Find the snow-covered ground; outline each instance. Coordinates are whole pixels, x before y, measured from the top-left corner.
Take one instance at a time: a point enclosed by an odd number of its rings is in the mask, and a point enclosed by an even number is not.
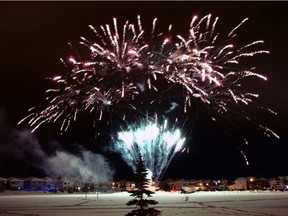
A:
[[[161,216],[220,216],[224,215],[247,216],[288,216],[288,192],[266,192],[246,191],[244,192],[198,192],[190,194],[180,194],[164,192],[158,192],[151,197],[160,203],[154,207],[162,212]],[[0,193],[0,216],[11,216],[15,215],[20,216],[70,216],[123,216],[133,209],[126,206],[126,202],[132,198],[125,192],[114,193],[98,194],[91,193],[86,196],[85,194],[44,194],[43,192],[36,194],[32,194],[29,192],[14,193]]]

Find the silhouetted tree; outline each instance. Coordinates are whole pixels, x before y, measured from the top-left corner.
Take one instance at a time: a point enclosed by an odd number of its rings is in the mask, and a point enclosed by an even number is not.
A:
[[[154,192],[147,189],[147,188],[149,184],[149,179],[147,179],[147,176],[148,172],[144,164],[142,157],[139,152],[136,166],[135,181],[135,185],[136,187],[134,191],[130,192],[134,199],[130,200],[127,204],[129,206],[136,206],[136,209],[133,210],[129,213],[125,215],[128,216],[154,216],[161,215],[161,212],[154,208],[148,206],[158,204],[158,202],[154,200],[149,200],[144,198],[144,196],[151,197]]]

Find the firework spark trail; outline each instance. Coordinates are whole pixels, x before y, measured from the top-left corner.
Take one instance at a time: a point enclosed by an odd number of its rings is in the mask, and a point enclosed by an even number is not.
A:
[[[225,110],[229,109],[229,104],[241,102],[246,103],[249,99],[240,91],[241,81],[245,78],[253,76],[266,80],[266,77],[253,72],[253,68],[243,69],[239,63],[242,58],[253,56],[257,54],[270,53],[265,50],[248,51],[247,49],[257,44],[263,43],[263,41],[255,41],[239,47],[233,45],[232,40],[236,35],[235,31],[248,19],[244,20],[228,34],[228,36],[224,42],[217,42],[218,34],[215,33],[215,28],[218,18],[215,19],[211,26],[211,15],[207,15],[196,23],[197,17],[193,17],[190,27],[190,34],[187,38],[177,35],[179,42],[175,43],[176,47],[167,57],[167,61],[163,63],[160,73],[169,81],[175,83],[182,85],[186,89],[185,102],[186,106],[191,104],[191,98],[196,97],[200,98],[203,102],[223,111],[223,103],[220,107],[218,100],[214,100],[215,96],[229,102],[224,104]]]
[[[127,130],[124,130],[118,133],[118,139],[113,143],[113,147],[116,152],[120,152],[123,158],[129,166],[130,165],[135,170],[136,163],[138,156],[138,152],[142,155],[145,165],[153,174],[153,180],[159,180],[164,173],[163,173],[170,164],[173,159],[177,153],[180,153],[184,150],[183,145],[185,141],[185,138],[183,138],[179,129],[174,127],[170,128],[166,119],[162,125],[158,121],[156,116],[155,118],[151,118],[141,119],[139,123],[133,125],[129,125]]]
[[[156,19],[152,20],[151,36],[147,39],[139,15],[135,26],[127,20],[121,29],[117,23],[117,19],[113,18],[113,25],[101,25],[99,29],[89,26],[97,38],[93,42],[81,36],[81,43],[89,50],[91,56],[85,59],[70,57],[67,63],[68,72],[62,76],[56,76],[50,79],[57,84],[57,88],[47,90],[47,104],[42,106],[30,109],[28,115],[21,122],[27,120],[29,125],[35,130],[44,123],[54,123],[62,120],[61,132],[67,130],[71,123],[76,121],[81,112],[87,112],[94,116],[95,121],[102,121],[105,112],[112,113],[120,107],[124,108],[122,118],[131,110],[135,110],[144,104],[156,104],[162,100],[163,88],[172,89],[176,92],[183,92],[183,110],[186,114],[194,99],[199,99],[210,109],[220,116],[232,112],[238,112],[244,119],[253,122],[244,108],[251,106],[258,94],[248,91],[241,86],[242,82],[251,77],[267,80],[266,76],[256,73],[254,67],[246,68],[241,63],[242,59],[250,58],[257,54],[265,54],[270,52],[256,48],[264,41],[254,41],[240,46],[234,45],[233,40],[237,35],[237,30],[249,19],[245,19],[228,33],[225,40],[220,40],[216,28],[218,18],[213,19],[210,14],[198,20],[197,16],[193,17],[188,30],[188,36],[171,35],[172,24],[168,28],[167,34],[156,32]],[[262,129],[265,135],[278,137],[278,135],[270,129],[256,122],[258,128]],[[270,113],[275,114],[272,110]]]
[[[110,109],[119,103],[124,102],[129,108],[135,109],[131,103],[140,90],[145,91],[145,85],[135,81],[135,77],[142,77],[146,75],[148,70],[147,57],[148,54],[146,50],[148,45],[143,40],[143,32],[140,21],[138,22],[139,26],[139,33],[134,26],[127,21],[123,27],[123,34],[121,39],[118,30],[117,21],[113,18],[114,26],[114,32],[112,32],[109,25],[104,26],[100,26],[100,33],[91,26],[89,26],[94,32],[98,38],[98,42],[91,42],[81,36],[81,43],[89,48],[91,59],[87,61],[78,60],[71,56],[68,63],[72,67],[71,71],[63,76],[56,76],[50,79],[58,84],[58,88],[47,90],[49,96],[47,97],[48,105],[34,108],[29,110],[30,114],[20,122],[30,118],[29,125],[36,129],[44,123],[53,123],[59,119],[62,119],[62,125],[60,130],[67,130],[71,122],[76,121],[78,113],[84,111],[97,114],[96,119],[101,120],[103,112]],[[150,83],[148,76],[145,82]]]
[[[229,32],[227,38],[221,41],[218,38],[219,34],[215,30],[218,18],[211,20],[210,14],[197,21],[196,15],[192,20],[190,25],[189,34],[186,38],[177,34],[178,41],[174,42],[174,47],[166,56],[166,61],[162,62],[161,69],[158,68],[157,73],[162,75],[167,81],[181,86],[185,91],[183,95],[184,103],[184,111],[185,113],[192,104],[193,98],[198,98],[211,109],[221,116],[226,113],[231,111],[235,113],[239,114],[256,125],[265,135],[280,138],[275,132],[268,128],[263,126],[259,123],[250,119],[248,114],[243,106],[250,106],[259,95],[243,89],[241,85],[244,80],[251,77],[255,77],[267,81],[266,77],[253,71],[255,67],[246,68],[241,65],[241,61],[246,58],[251,57],[257,54],[266,54],[270,51],[253,49],[255,46],[264,43],[264,41],[258,40],[239,46],[233,44],[233,39],[237,36],[236,31],[248,20],[247,18]],[[268,109],[271,114],[276,113]]]

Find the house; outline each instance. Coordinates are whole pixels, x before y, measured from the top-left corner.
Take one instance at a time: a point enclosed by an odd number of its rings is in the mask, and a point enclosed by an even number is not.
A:
[[[23,189],[24,181],[20,179],[13,177],[11,177],[7,179],[7,189],[14,190],[19,190]]]
[[[61,191],[63,192],[66,191],[73,191],[74,185],[74,181],[72,179],[60,178],[56,180],[56,188]]]
[[[7,183],[7,179],[5,178],[1,178],[0,176],[0,185],[6,185]]]
[[[235,189],[238,190],[247,190],[247,178],[245,177],[240,177],[236,179],[235,182]]]
[[[97,184],[97,190],[101,192],[111,192],[112,190],[112,183],[110,182],[104,182],[100,184]],[[126,185],[128,185],[129,188],[130,186],[130,190],[134,190],[136,185],[135,184],[134,182],[130,182]]]
[[[256,179],[250,178],[249,181],[249,189],[254,190],[264,190],[271,189],[271,185],[268,179],[261,177],[263,178]]]
[[[285,179],[284,177],[280,177],[280,176],[276,178],[271,178],[269,182],[270,182],[271,188],[271,189],[275,190],[279,190],[284,191],[286,189],[285,184]]]
[[[222,190],[221,191],[226,189],[226,185],[224,185],[224,183],[220,180],[203,180],[200,185],[201,186],[200,188],[201,190],[210,191],[218,191]]]
[[[122,181],[117,181],[112,183],[112,185],[111,189],[115,191],[125,191],[126,189],[126,182],[128,181],[124,180],[120,180]]]
[[[0,192],[3,192],[6,188],[7,183],[7,179],[3,178],[0,177]]]
[[[168,182],[170,190],[170,191],[177,192],[175,191],[180,191],[184,184],[183,181],[183,179],[181,180],[172,181]]]
[[[130,181],[127,181],[125,184],[125,190],[128,191],[133,191],[135,188],[135,183]]]
[[[43,182],[43,186],[45,190],[54,189],[56,186],[56,180],[55,180],[51,178],[46,176],[47,177],[44,177],[42,178]]]
[[[44,180],[34,177],[29,177],[24,179],[24,189],[29,190],[42,190],[44,187]]]
[[[73,185],[73,191],[78,191],[76,192],[82,191],[83,187],[84,189],[85,183],[84,182],[77,179],[70,179],[74,182]]]
[[[168,182],[169,186],[170,186],[170,190],[174,192],[194,192],[200,190],[202,183],[201,181],[189,180],[185,180],[181,179],[181,180],[172,181]]]

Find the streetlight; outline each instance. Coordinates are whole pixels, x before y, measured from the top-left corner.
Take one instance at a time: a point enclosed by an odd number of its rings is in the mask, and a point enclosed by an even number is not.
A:
[[[252,190],[252,183],[254,180],[251,176],[250,181],[250,190]]]

